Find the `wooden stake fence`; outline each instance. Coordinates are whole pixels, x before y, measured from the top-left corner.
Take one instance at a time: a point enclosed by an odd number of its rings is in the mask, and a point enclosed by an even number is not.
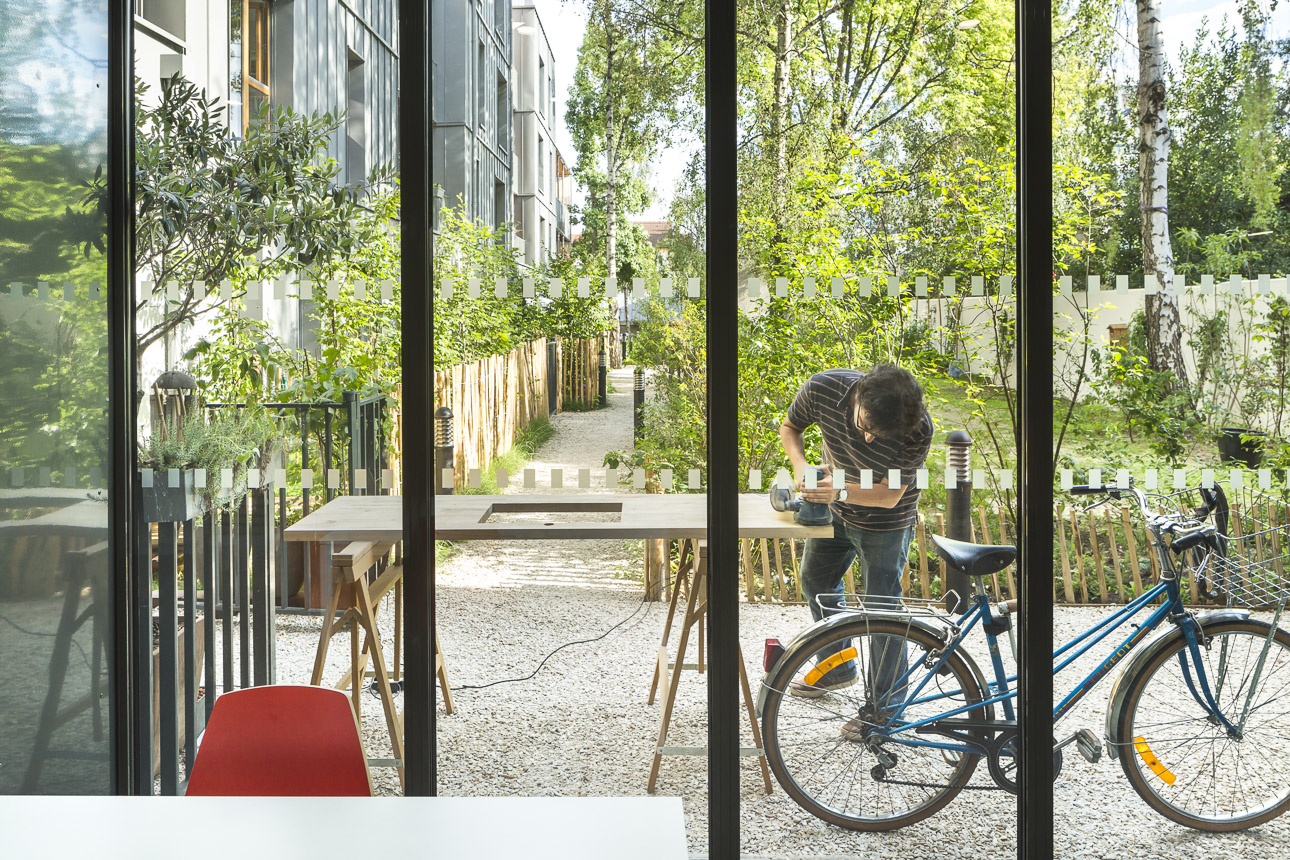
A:
[[[1159,564],[1149,546],[1145,527],[1127,506],[1103,505],[1088,511],[1076,504],[1061,504],[1055,511],[1055,537],[1052,592],[1055,603],[1122,605],[1145,591],[1159,577]],[[802,541],[743,539],[741,553],[744,598],[749,602],[776,603],[804,603],[798,572]],[[929,535],[943,532],[943,520],[938,512],[932,528],[921,512],[902,582],[906,597],[940,599],[943,570]],[[1014,543],[1015,529],[1003,508],[977,504],[973,539],[988,543]],[[1016,597],[1015,565],[987,579],[986,588],[996,600]],[[1271,525],[1290,521],[1290,512],[1261,502],[1251,513]],[[844,589],[850,594],[864,589],[855,565],[844,574]],[[1279,559],[1284,538],[1275,533],[1265,538],[1277,544],[1258,553]],[[1184,598],[1195,594],[1191,570],[1183,570]],[[1240,535],[1240,517],[1232,516],[1232,535]],[[1233,500],[1234,511],[1241,502]],[[780,557],[792,560],[788,565]]]
[[[568,400],[591,403],[598,392],[599,339],[587,339],[559,344],[558,348],[560,379],[548,379],[547,347],[545,339],[528,342],[505,354],[486,357],[472,363],[452,366],[435,374],[435,409],[446,405],[453,410],[454,468],[457,488],[465,488],[470,469],[485,470],[496,457],[512,448],[519,432],[537,418],[549,418],[548,386],[554,386],[558,395],[557,410]]]

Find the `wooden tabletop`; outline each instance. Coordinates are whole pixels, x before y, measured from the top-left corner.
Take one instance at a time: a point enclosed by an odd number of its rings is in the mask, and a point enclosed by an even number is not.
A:
[[[706,539],[706,494],[634,494],[570,493],[533,495],[456,495],[435,497],[436,540]],[[402,499],[398,496],[339,496],[285,530],[287,540],[307,541],[402,540]],[[795,524],[791,513],[775,512],[764,494],[740,494],[739,499],[740,536],[746,538],[799,538],[832,536],[832,526],[808,527]],[[604,515],[605,522],[581,521],[589,514]]]

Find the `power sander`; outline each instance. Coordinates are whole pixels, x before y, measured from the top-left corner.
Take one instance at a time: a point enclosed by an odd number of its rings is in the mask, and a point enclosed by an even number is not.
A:
[[[832,513],[828,504],[809,501],[803,498],[791,488],[772,486],[769,496],[772,507],[777,511],[790,511],[794,513],[794,519],[797,524],[807,526],[823,526],[832,524]],[[815,467],[817,480],[824,476],[824,470]]]

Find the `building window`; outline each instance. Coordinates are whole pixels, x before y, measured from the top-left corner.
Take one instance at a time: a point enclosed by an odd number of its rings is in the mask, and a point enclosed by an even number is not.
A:
[[[268,0],[234,0],[230,5],[230,122],[245,134],[254,115],[270,98],[270,20]]]
[[[506,222],[505,204],[506,192],[504,183],[499,180],[495,180],[494,191],[494,226],[499,235],[499,240],[503,238],[500,235]]]
[[[552,128],[555,128],[556,118],[556,95],[553,71],[548,81],[549,85],[548,90],[550,105],[549,121]]]
[[[536,262],[540,263],[544,261],[546,257],[547,241],[547,231],[546,220],[543,218],[539,218],[539,227],[538,231],[539,245],[539,250],[538,257]]]
[[[545,98],[544,94],[545,80],[545,64],[542,58],[538,57],[538,69],[537,82],[538,90],[536,103],[536,107],[539,112],[543,111]]]
[[[513,195],[512,201],[513,209],[513,225],[515,236],[520,239],[524,239],[524,219],[522,209],[522,201],[519,195]]]
[[[537,173],[536,190],[540,192],[544,189],[545,183],[545,160],[546,160],[544,139],[540,136],[538,137],[537,160]]]
[[[348,103],[346,118],[346,166],[347,182],[352,185],[362,184],[366,177],[366,105],[365,64],[363,59],[351,50],[348,53],[348,77],[347,81]]]
[[[486,128],[485,71],[486,58],[484,41],[478,42],[475,80],[476,88],[476,121],[481,130]]]
[[[161,30],[181,40],[186,39],[186,4],[173,2],[175,0],[134,0],[133,7],[135,16],[146,21]]]
[[[496,145],[499,152],[505,152],[507,148],[507,121],[509,114],[509,104],[507,94],[507,85],[505,77],[499,74],[497,81],[496,98]]]

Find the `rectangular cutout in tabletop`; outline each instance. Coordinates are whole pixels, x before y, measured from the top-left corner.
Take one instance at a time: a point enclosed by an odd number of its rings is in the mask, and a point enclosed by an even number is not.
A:
[[[514,502],[497,502],[490,505],[481,523],[544,523],[548,524],[567,523],[621,523],[622,502],[607,502],[571,501],[567,502],[518,503]]]

